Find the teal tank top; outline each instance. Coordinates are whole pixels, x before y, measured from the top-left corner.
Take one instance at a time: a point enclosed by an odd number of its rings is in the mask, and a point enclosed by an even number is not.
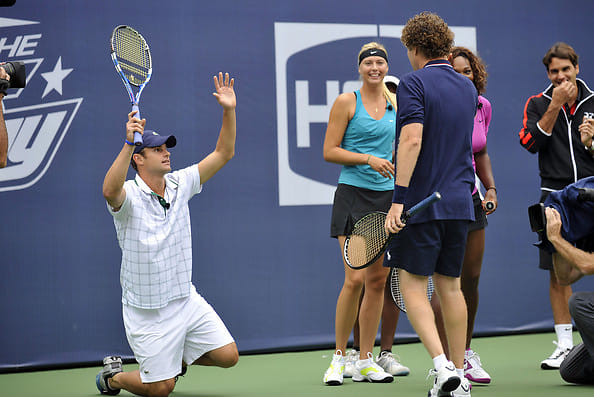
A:
[[[362,103],[360,91],[355,91],[356,99],[356,109],[353,117],[349,122],[340,147],[352,152],[368,154],[391,161],[396,131],[396,112],[393,106],[389,106],[382,119],[376,120],[368,114]],[[362,188],[378,191],[394,190],[394,179],[384,177],[368,165],[363,165],[346,165],[342,168],[338,182]]]

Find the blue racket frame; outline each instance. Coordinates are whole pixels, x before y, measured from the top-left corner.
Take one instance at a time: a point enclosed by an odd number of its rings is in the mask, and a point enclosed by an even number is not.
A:
[[[132,106],[132,110],[137,112],[135,116],[140,119],[140,111],[138,106],[142,92],[150,80],[152,75],[152,60],[148,44],[144,38],[139,32],[127,25],[119,25],[113,30],[110,42],[111,52],[111,56],[114,66],[120,77],[129,95]],[[132,81],[130,81],[120,66],[114,46],[114,38],[118,29],[128,29],[136,33],[140,37],[144,44],[144,50],[149,60],[149,66],[146,79],[142,83],[138,84]],[[134,144],[138,146],[142,145],[142,135],[138,132],[134,132]],[[132,85],[139,88],[138,92],[134,95]]]

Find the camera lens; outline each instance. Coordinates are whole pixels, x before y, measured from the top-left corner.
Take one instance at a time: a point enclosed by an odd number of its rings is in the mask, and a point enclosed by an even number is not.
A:
[[[13,65],[11,63],[7,63],[3,65],[0,66],[3,67],[5,69],[6,73],[10,75],[12,79],[12,76],[15,70],[14,69]]]
[[[20,61],[8,62],[2,65],[0,65],[6,72],[10,77],[9,83],[11,88],[24,88],[26,84],[26,75],[25,66],[23,62]]]

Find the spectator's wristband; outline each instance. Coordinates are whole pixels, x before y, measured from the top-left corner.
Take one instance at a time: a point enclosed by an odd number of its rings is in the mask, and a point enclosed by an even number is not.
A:
[[[133,146],[135,146],[134,142],[131,142],[126,139],[125,142],[127,144]]]
[[[408,187],[397,185],[395,185],[392,203],[404,204],[404,200],[408,189]]]

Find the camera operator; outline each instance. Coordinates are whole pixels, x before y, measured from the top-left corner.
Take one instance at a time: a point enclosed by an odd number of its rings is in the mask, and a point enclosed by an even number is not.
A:
[[[2,66],[0,66],[0,168],[4,168],[6,166],[7,162],[8,136],[5,122],[3,112],[3,107],[2,100],[6,94],[6,89],[10,87],[10,76]]]
[[[24,62],[20,61],[16,61],[12,62],[4,62],[0,63],[0,168],[4,168],[7,164],[8,136],[3,113],[3,104],[1,103],[9,88],[25,88],[26,84],[26,70]]]
[[[579,202],[575,195],[564,192],[574,190],[576,186],[569,185],[559,196],[560,200],[554,200],[554,206],[558,208],[549,207],[545,208],[546,226],[546,237],[556,251],[552,255],[555,274],[561,285],[569,285],[586,275],[594,275],[594,234],[591,230],[581,229],[590,234],[578,240],[576,246],[562,236],[562,228],[564,236],[570,236],[567,227],[563,227],[561,211],[568,224],[573,215],[574,209],[580,207],[579,212],[586,208],[590,209],[585,220],[590,226],[594,217],[593,203]],[[574,292],[569,301],[569,310],[582,338],[583,342],[572,349],[561,364],[560,373],[564,380],[571,383],[584,384],[594,384],[594,292]],[[585,186],[589,183],[594,183],[594,177],[582,179],[573,185]],[[583,225],[578,223],[576,229]]]

